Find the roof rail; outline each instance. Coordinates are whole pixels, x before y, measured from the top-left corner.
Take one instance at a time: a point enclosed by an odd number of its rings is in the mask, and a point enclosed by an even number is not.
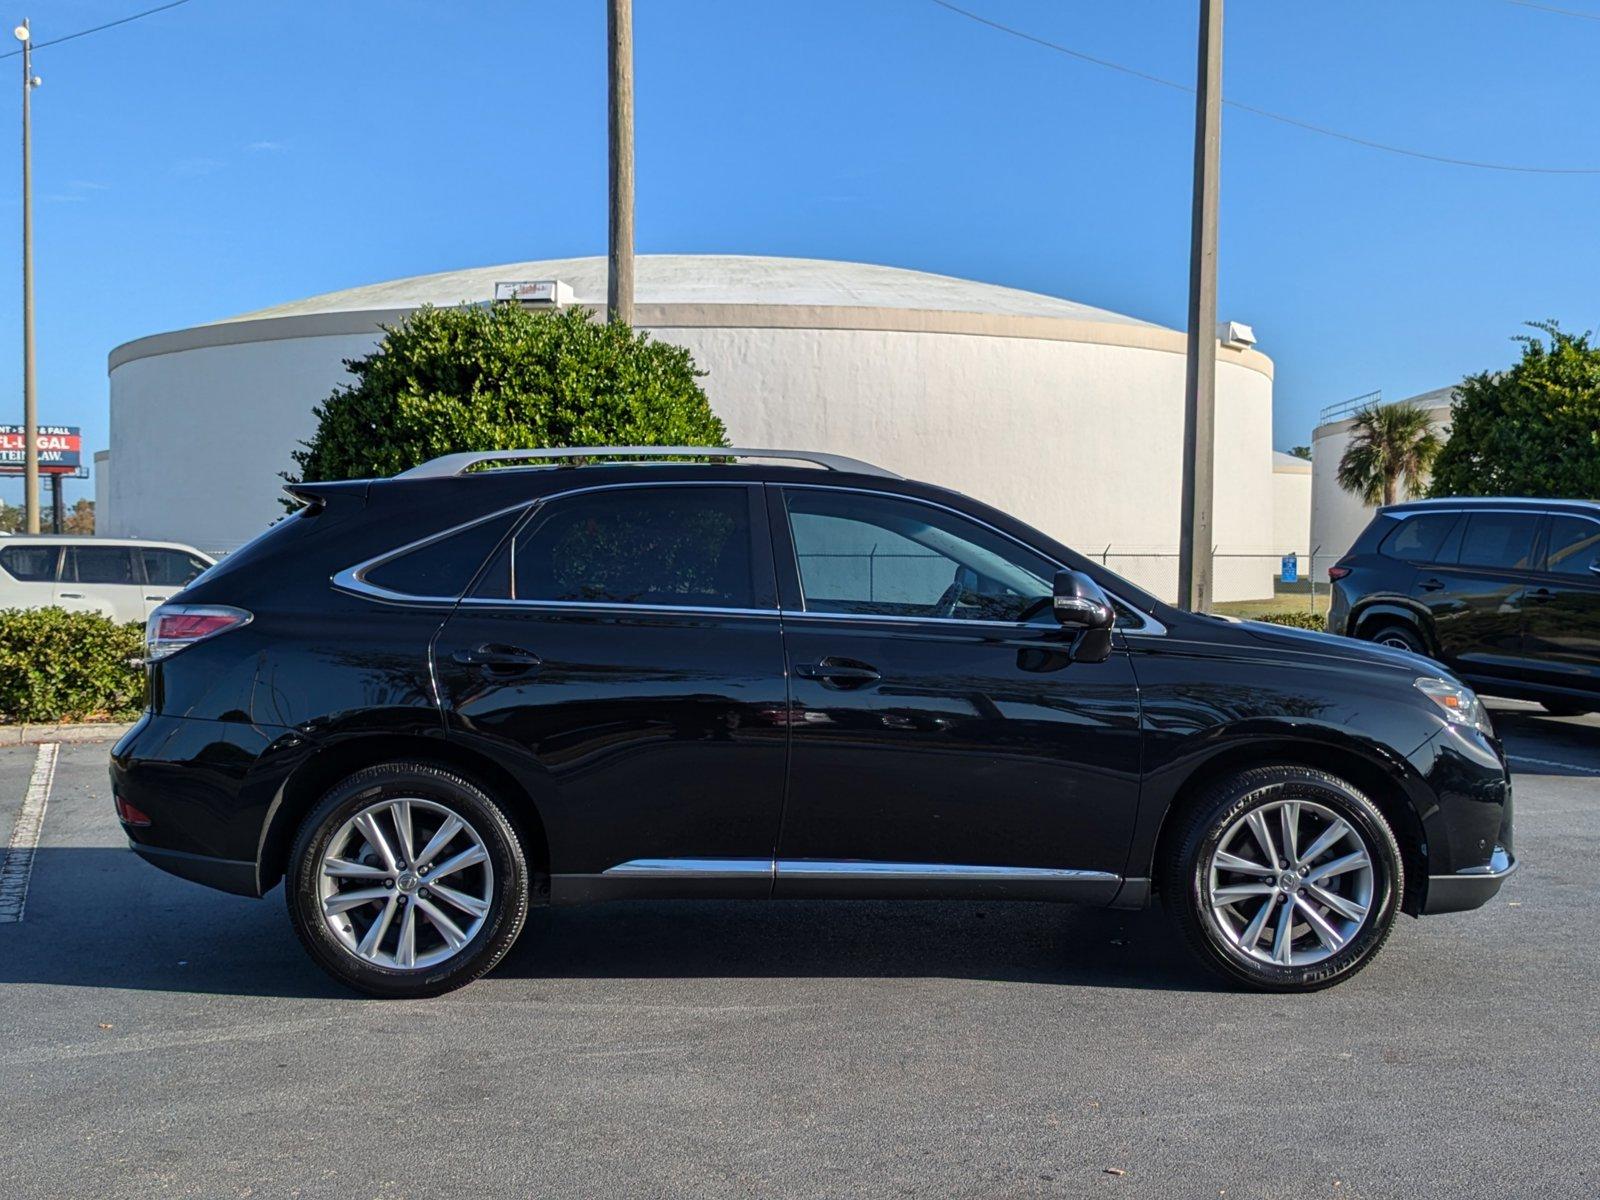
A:
[[[814,464],[831,471],[842,471],[897,479],[901,477],[887,470],[857,459],[826,453],[790,450],[691,446],[615,446],[599,447],[582,446],[563,448],[549,448],[456,453],[440,456],[398,474],[397,479],[426,479],[455,477],[482,463],[531,460],[606,458],[644,458],[685,457],[734,459],[739,458],[789,460]]]

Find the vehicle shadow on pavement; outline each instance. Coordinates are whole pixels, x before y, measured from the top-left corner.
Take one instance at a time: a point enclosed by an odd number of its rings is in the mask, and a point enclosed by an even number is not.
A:
[[[621,901],[581,907],[535,910],[518,944],[494,973],[494,978],[581,979],[742,977],[891,978],[935,977],[1100,987],[1211,991],[1226,987],[1188,957],[1161,909],[1127,912],[1033,902],[741,901]],[[278,888],[261,901],[231,896],[153,872],[120,848],[41,848],[34,857],[33,888],[23,923],[0,925],[0,983],[306,998],[352,996],[309,961],[292,930]]]
[[[769,903],[746,901],[621,902],[541,911],[496,974],[532,978],[800,977],[901,978],[928,977],[1210,992],[1226,987],[1191,959],[1159,907],[1134,913],[1037,902],[835,901],[787,900]]]

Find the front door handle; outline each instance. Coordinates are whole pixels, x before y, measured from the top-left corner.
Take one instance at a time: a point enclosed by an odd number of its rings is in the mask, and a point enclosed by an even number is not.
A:
[[[802,678],[819,680],[826,686],[841,688],[859,687],[876,682],[881,678],[880,672],[868,664],[850,659],[830,656],[822,659],[818,662],[798,665],[794,668],[795,674]]]
[[[144,599],[151,602],[161,602],[167,600],[169,597],[165,595],[147,595]]]
[[[84,598],[83,593],[71,592],[62,592],[58,594],[60,598],[80,599]]]
[[[456,650],[452,656],[453,660],[462,665],[476,667],[492,673],[518,673],[534,670],[542,665],[542,659],[536,653],[517,646],[487,642],[472,649]]]
[[[1525,594],[1526,599],[1533,602],[1542,603],[1553,600],[1557,597],[1551,589],[1544,587],[1540,587],[1530,591]]]
[[[1419,591],[1436,591],[1445,587],[1445,583],[1441,580],[1437,578],[1430,578],[1419,582],[1416,586]]]

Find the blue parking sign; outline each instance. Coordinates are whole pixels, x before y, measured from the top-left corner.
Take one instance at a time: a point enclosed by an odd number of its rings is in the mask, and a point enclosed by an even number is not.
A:
[[[1294,583],[1298,581],[1298,561],[1296,553],[1292,552],[1282,557],[1280,578],[1283,583]]]

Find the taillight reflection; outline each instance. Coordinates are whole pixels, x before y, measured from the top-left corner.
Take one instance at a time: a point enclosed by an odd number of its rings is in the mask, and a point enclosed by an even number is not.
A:
[[[1328,576],[1330,580],[1337,581],[1349,575],[1352,569],[1348,566],[1336,565],[1328,568]]]

